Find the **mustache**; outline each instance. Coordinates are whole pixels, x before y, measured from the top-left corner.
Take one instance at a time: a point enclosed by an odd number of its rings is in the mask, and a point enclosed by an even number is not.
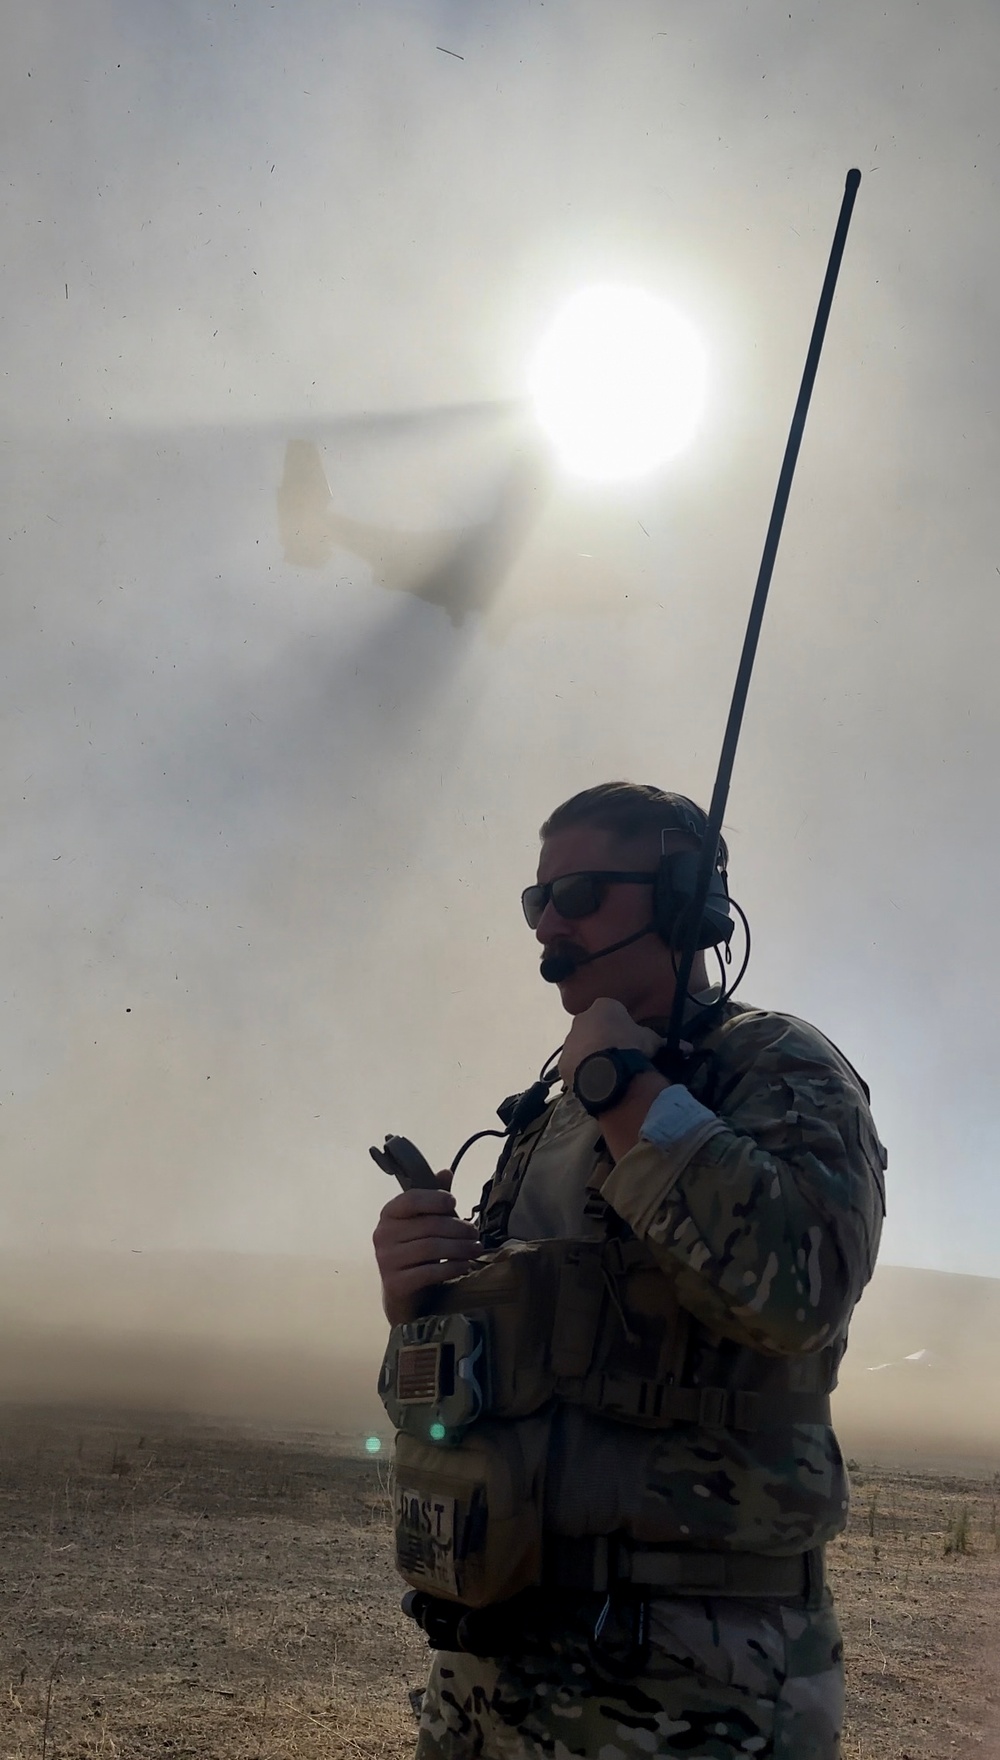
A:
[[[544,982],[558,984],[564,982],[578,970],[590,963],[590,956],[566,938],[562,938],[557,942],[550,943],[544,951],[539,967],[540,975]]]

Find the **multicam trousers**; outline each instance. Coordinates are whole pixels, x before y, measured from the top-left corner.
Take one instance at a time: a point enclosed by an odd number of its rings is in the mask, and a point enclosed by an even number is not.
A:
[[[567,1627],[512,1658],[487,1659],[451,1652],[436,1654],[422,1708],[415,1760],[634,1760],[676,1756],[688,1760],[733,1760],[739,1755],[759,1760],[838,1760],[843,1706],[842,1640],[828,1590],[821,1607],[813,1611],[788,1603],[686,1598],[654,1601],[650,1608],[650,1651],[641,1673],[625,1680],[606,1670],[584,1624]]]

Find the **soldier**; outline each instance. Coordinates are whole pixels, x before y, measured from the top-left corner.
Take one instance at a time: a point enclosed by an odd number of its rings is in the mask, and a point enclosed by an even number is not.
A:
[[[414,1317],[441,1314],[443,1330],[487,1313],[491,1364],[486,1411],[442,1448],[401,1430],[397,1447],[397,1543],[401,1569],[419,1592],[408,1599],[436,1650],[421,1713],[416,1760],[617,1760],[666,1755],[695,1760],[836,1760],[843,1709],[842,1641],[823,1570],[823,1546],[846,1525],[849,1483],[828,1410],[852,1311],[874,1268],[884,1208],[884,1153],[871,1121],[865,1084],[838,1050],[809,1024],[713,994],[699,953],[688,992],[683,1064],[662,1056],[678,958],[662,893],[671,853],[695,848],[706,818],[689,800],[646,786],[615,782],[586,790],[560,806],[542,828],[538,876],[522,903],[572,1023],[558,1062],[563,1091],[525,1124],[522,1115],[478,1210],[478,1228],[460,1219],[443,1173],[438,1191],[408,1191],[385,1205],[374,1238],[388,1320],[395,1327],[381,1385],[391,1386]],[[713,895],[725,901],[725,845]]]

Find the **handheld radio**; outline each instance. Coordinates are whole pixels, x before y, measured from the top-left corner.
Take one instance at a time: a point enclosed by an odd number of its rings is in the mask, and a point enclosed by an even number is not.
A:
[[[433,1170],[422,1154],[410,1140],[404,1137],[389,1134],[385,1137],[382,1149],[370,1148],[370,1156],[387,1175],[396,1178],[403,1191],[414,1189],[438,1189],[438,1183]]]

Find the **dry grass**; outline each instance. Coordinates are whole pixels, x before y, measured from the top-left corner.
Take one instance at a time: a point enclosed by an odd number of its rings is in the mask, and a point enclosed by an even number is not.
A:
[[[331,1439],[249,1436],[190,1422],[6,1410],[0,1412],[0,1517],[4,1530],[4,1569],[0,1576],[0,1760],[368,1760],[410,1760],[415,1727],[408,1694],[424,1680],[427,1647],[398,1610],[399,1585],[392,1569],[384,1465],[339,1452]],[[851,1528],[831,1550],[831,1567],[845,1632],[849,1687],[845,1760],[944,1760],[952,1754],[998,1757],[997,1659],[1000,1654],[1000,1482],[858,1468]]]
[[[182,1760],[401,1760],[412,1751],[414,1722],[407,1692],[424,1678],[426,1646],[398,1610],[398,1587],[389,1562],[384,1470],[308,1440],[270,1441],[150,1420],[109,1425],[76,1415],[20,1412],[0,1420],[0,1517],[6,1530],[0,1600],[0,1758],[10,1760],[109,1760]]]
[[[998,1480],[854,1467],[852,1520],[846,1534],[829,1549],[830,1571],[844,1632],[848,1683],[848,1715],[844,1746],[845,1760],[942,1760],[953,1754],[996,1760],[1000,1755],[1000,1564],[996,1512]]]

